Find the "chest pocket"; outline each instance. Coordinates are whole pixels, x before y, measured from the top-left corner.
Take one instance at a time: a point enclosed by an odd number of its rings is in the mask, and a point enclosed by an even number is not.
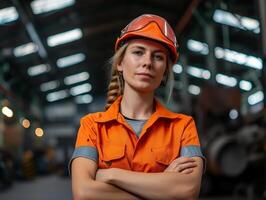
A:
[[[156,167],[156,171],[160,172],[164,171],[169,164],[178,156],[178,152],[174,149],[169,147],[170,146],[165,146],[161,147],[153,148],[150,150],[153,152],[153,156],[155,163]]]
[[[123,162],[122,161],[125,156],[125,145],[119,144],[108,143],[104,145],[102,153],[103,153],[99,168],[102,168],[119,167],[120,169]]]

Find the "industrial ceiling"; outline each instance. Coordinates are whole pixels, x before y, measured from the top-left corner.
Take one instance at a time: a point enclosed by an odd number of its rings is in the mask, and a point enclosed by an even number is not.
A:
[[[114,44],[122,28],[138,15],[145,13],[153,13],[165,17],[174,28],[179,42],[181,58],[174,68],[176,82],[173,97],[174,103],[185,103],[184,98],[197,99],[206,83],[222,88],[234,88],[240,93],[248,96],[262,90],[261,81],[262,67],[261,34],[259,21],[258,2],[245,0],[190,1],[154,0],[136,0],[132,1],[112,0],[55,0],[51,1],[45,0],[2,0],[0,4],[0,12],[5,11],[0,17],[0,57],[1,91],[3,97],[12,99],[25,113],[30,104],[36,103],[37,107],[41,108],[60,103],[73,102],[82,107],[89,108],[90,104],[105,97],[107,88],[109,69],[108,59],[114,54]]]

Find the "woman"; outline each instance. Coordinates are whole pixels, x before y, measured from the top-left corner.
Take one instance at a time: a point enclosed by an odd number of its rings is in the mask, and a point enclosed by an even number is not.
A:
[[[154,92],[161,84],[172,77],[172,64],[176,62],[178,57],[175,34],[165,19],[155,15],[144,14],[134,20],[122,30],[121,35],[117,40],[115,47],[116,53],[112,60],[112,75],[109,87],[106,111],[87,115],[81,119],[81,125],[78,133],[75,150],[71,162],[72,184],[74,199],[197,199],[200,187],[203,164],[199,141],[194,121],[190,116],[174,113],[164,108],[154,96]]]

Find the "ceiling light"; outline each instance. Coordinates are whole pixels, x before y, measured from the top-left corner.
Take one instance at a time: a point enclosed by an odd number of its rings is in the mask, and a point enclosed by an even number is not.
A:
[[[58,91],[47,94],[46,98],[48,102],[51,102],[63,99],[69,96],[68,92],[66,91],[68,90],[61,90],[59,91]]]
[[[33,11],[34,14],[39,14],[56,10],[71,6],[75,4],[75,0],[35,0],[31,2],[31,7]]]
[[[72,96],[76,96],[80,94],[86,93],[91,91],[92,87],[91,84],[87,83],[83,84],[70,88],[70,93]]]
[[[264,95],[262,91],[258,91],[254,93],[248,97],[248,102],[250,105],[254,105],[264,100]]]
[[[17,47],[15,48],[14,48],[13,52],[16,57],[21,57],[32,53],[37,52],[38,48],[39,47],[35,44],[31,42]]]
[[[261,70],[263,66],[262,63],[262,59],[258,57],[251,56],[238,52],[228,49],[224,49],[220,47],[216,47],[215,50],[215,54],[216,58],[221,59],[223,59],[230,62],[236,63],[240,65],[244,65],[252,68]],[[195,51],[205,55],[209,53],[206,52],[209,52],[208,46],[206,43],[202,43],[198,41],[193,40],[189,40],[188,43],[188,47],[191,51]]]
[[[24,128],[29,128],[30,126],[30,121],[28,119],[24,118],[25,119],[21,119],[21,123]]]
[[[85,54],[81,53],[77,53],[79,54],[76,54],[64,57],[58,59],[56,63],[58,67],[63,68],[63,67],[67,67],[81,62],[85,60]]]
[[[252,67],[252,68],[261,70],[263,66],[262,61],[262,60],[263,59],[252,56],[247,56],[247,60],[245,64],[246,65]]]
[[[252,88],[252,83],[248,81],[244,80],[241,80],[239,83],[240,90],[241,89],[246,91],[250,91]]]
[[[12,117],[13,115],[13,111],[9,108],[5,106],[2,108],[2,113],[7,117]]]
[[[234,119],[232,120],[237,119],[238,115],[238,111],[236,109],[232,109],[231,111],[230,109],[229,115],[230,119]]]
[[[89,94],[84,94],[86,95],[80,95],[75,97],[75,102],[78,104],[88,104],[92,102],[93,101],[93,97]]]
[[[49,72],[51,68],[50,67],[49,65],[45,64],[39,64],[41,65],[37,65],[35,66],[29,67],[27,71],[29,76],[36,76],[43,73]]]
[[[252,31],[257,34],[261,33],[260,32],[260,26],[259,21],[251,18],[245,17],[241,17],[241,24],[244,28]]]
[[[67,43],[80,39],[82,37],[82,33],[81,29],[77,29],[79,28],[75,29],[61,33],[54,35],[50,36],[47,38],[47,42],[48,46],[52,47],[63,44]]]
[[[188,88],[188,92],[191,94],[195,95],[199,95],[201,90],[199,86],[193,85],[189,85]]]
[[[177,73],[178,74],[182,73],[183,69],[181,65],[177,64],[174,64],[173,67],[173,72]]]
[[[40,86],[40,90],[44,92],[50,90],[57,89],[55,88],[59,87],[60,84],[59,81],[48,81],[50,82],[42,83]]]
[[[204,55],[207,55],[209,52],[208,45],[205,43],[200,42],[195,40],[190,39],[189,41],[188,39],[187,45],[188,49],[192,51],[200,53]]]
[[[216,77],[216,81],[221,84],[224,85],[231,87],[232,87],[236,86],[237,82],[236,78],[229,76],[221,74],[217,74]]]
[[[224,49],[220,47],[216,47],[215,50],[215,54],[216,58],[221,59],[227,60],[227,61],[239,64],[240,65],[244,65],[252,68],[261,70],[263,66],[262,63],[262,59],[257,57],[251,56],[228,49]]]
[[[213,16],[213,19],[215,22],[227,25],[245,30],[253,31],[253,32],[257,34],[260,33],[259,21],[251,18],[245,17],[222,10],[216,9]]]
[[[80,73],[68,76],[64,78],[64,83],[67,85],[69,85],[84,81],[87,81],[85,80],[89,79],[89,73],[87,72],[82,72]]]
[[[35,131],[35,135],[38,137],[42,137],[44,134],[44,132],[42,128],[36,128]]]
[[[19,16],[17,11],[16,11],[15,7],[9,7],[1,9],[0,10],[0,25],[4,25],[4,24],[17,20]]]
[[[208,79],[210,79],[211,75],[209,70],[202,69],[197,67],[191,66],[190,65],[187,69],[187,73],[191,75],[192,76],[199,78]]]

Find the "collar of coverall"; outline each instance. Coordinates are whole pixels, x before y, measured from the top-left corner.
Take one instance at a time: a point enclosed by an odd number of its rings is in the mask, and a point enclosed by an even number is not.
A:
[[[119,96],[111,106],[104,112],[99,113],[97,117],[93,119],[97,122],[106,122],[110,121],[115,120],[119,121],[119,117],[121,117],[122,116],[119,110],[120,110],[120,103],[122,99],[122,96]],[[181,118],[180,114],[175,113],[170,111],[167,109],[155,98],[154,100],[155,102],[155,106],[156,110],[155,111],[152,115],[151,118],[155,118],[157,119],[161,117],[164,118],[174,119],[177,118]]]

